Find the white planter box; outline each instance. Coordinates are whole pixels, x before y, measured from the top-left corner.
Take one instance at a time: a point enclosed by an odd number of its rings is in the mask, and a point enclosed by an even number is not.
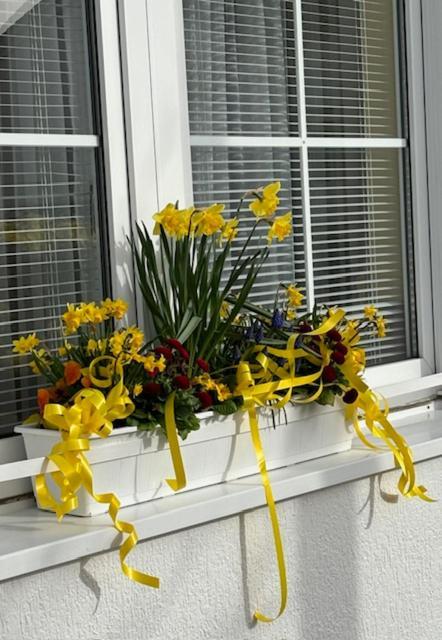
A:
[[[136,427],[124,427],[113,431],[110,437],[104,440],[94,435],[90,440],[90,447],[103,461],[92,463],[95,492],[99,493],[114,492],[124,506],[142,502],[174,493],[164,480],[174,476],[167,440],[162,435],[136,431]],[[269,413],[260,413],[260,431],[268,469],[274,469],[349,449],[353,435],[346,425],[342,410],[338,408],[304,406],[287,407],[287,423],[283,411],[275,415],[276,429]],[[180,444],[187,477],[187,486],[183,491],[259,473],[251,440],[247,413],[239,412],[233,416],[221,417],[208,412],[201,415],[201,429],[189,435],[186,441]],[[60,437],[58,431],[22,426],[15,429],[23,435],[28,459],[46,456]],[[82,516],[90,516],[105,512],[108,507],[95,502],[82,488],[78,494],[79,506],[72,514]],[[48,484],[54,495],[58,496],[58,490],[48,475]]]

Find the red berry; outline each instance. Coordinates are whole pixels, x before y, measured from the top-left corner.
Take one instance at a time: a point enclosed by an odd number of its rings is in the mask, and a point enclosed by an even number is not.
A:
[[[353,388],[351,388],[343,395],[342,399],[344,403],[348,404],[352,404],[357,400],[358,396],[359,395],[357,390]]]
[[[155,354],[158,355],[162,355],[168,361],[172,359],[173,357],[173,353],[171,349],[165,346],[161,345],[154,349]]]
[[[209,365],[205,360],[201,358],[197,358],[196,361],[197,365],[205,372],[208,372],[209,370]]]
[[[191,386],[189,378],[185,375],[177,375],[174,379],[174,384],[179,388],[184,390],[188,389]]]
[[[322,378],[325,383],[330,383],[335,381],[337,377],[337,375],[336,371],[332,365],[326,365],[323,370],[322,374]]]
[[[308,324],[304,323],[298,326],[298,331],[301,333],[308,333],[312,331],[312,327]]]
[[[205,409],[213,405],[213,401],[212,397],[210,393],[206,391],[200,391],[197,395],[203,409]]]
[[[163,390],[161,384],[154,382],[147,382],[143,387],[143,391],[145,395],[152,396],[156,396],[161,395]]]
[[[338,351],[345,355],[347,354],[348,350],[348,349],[342,342],[338,342],[335,346],[335,351]]]
[[[345,360],[345,354],[339,351],[334,351],[331,356],[331,359],[338,364],[343,364]]]

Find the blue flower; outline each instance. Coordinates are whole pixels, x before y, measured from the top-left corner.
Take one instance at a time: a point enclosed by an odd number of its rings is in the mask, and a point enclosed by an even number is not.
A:
[[[284,324],[284,316],[282,311],[278,309],[275,309],[272,318],[271,326],[276,329],[280,329],[283,328]]]

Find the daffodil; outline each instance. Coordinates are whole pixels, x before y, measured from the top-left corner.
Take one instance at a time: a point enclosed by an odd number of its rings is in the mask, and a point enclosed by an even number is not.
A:
[[[192,384],[198,384],[202,386],[204,390],[210,391],[211,390],[216,390],[217,386],[217,383],[211,378],[210,374],[206,373],[203,374],[203,375],[195,377],[192,382],[194,383]]]
[[[368,319],[373,321],[378,312],[378,309],[373,305],[368,305],[364,307],[364,316]]]
[[[230,305],[227,301],[223,301],[220,308],[220,315],[221,319],[226,319],[229,317],[230,313],[230,309],[231,309]]]
[[[289,321],[294,320],[297,316],[296,310],[292,308],[288,308],[286,312],[286,319]]]
[[[289,236],[292,230],[292,225],[291,221],[292,217],[291,211],[281,216],[276,217],[271,225],[267,238],[270,245],[275,237],[280,241],[284,240],[288,236]]]
[[[154,372],[157,367],[157,360],[155,356],[151,354],[152,355],[144,356],[142,361],[145,371],[149,373]]]
[[[297,307],[301,306],[304,296],[301,292],[297,287],[296,283],[288,286],[286,292],[289,304],[292,307]]]
[[[380,339],[386,336],[386,326],[387,322],[383,316],[378,316],[376,320],[377,335]]]
[[[193,214],[195,210],[194,207],[181,210],[176,209],[175,205],[169,203],[162,211],[153,216],[155,221],[154,234],[157,235],[160,233],[160,226],[163,228],[167,235],[179,239],[188,236],[194,226],[192,219]]]
[[[133,395],[136,396],[140,395],[143,390],[143,386],[139,383],[138,383],[134,385],[133,391]]]
[[[225,221],[222,215],[225,206],[220,204],[214,204],[206,209],[195,214],[195,226],[197,235],[211,236],[220,231],[225,225]]]
[[[231,242],[237,236],[238,232],[239,218],[234,218],[227,221],[222,229],[221,238],[226,241]]]
[[[108,317],[112,317],[119,320],[123,318],[126,313],[128,308],[128,304],[123,300],[119,298],[115,300],[111,300],[110,298],[106,298],[102,303],[101,307],[104,315]]]
[[[277,194],[281,187],[281,182],[275,182],[269,184],[262,189],[257,191],[258,198],[251,202],[249,206],[250,210],[258,217],[270,217],[276,210],[279,204],[280,200]]]
[[[67,311],[62,315],[62,319],[65,325],[67,333],[75,333],[80,326],[82,322],[83,315],[81,309],[76,307],[72,304],[67,304]]]
[[[27,336],[22,336],[17,340],[13,340],[14,349],[13,347],[13,352],[23,355],[29,353],[33,350],[40,344],[40,340],[37,338],[35,332]]]

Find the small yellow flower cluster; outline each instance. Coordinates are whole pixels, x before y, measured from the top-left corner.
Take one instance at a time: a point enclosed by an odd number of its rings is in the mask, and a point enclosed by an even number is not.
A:
[[[18,339],[13,341],[14,347],[12,351],[21,355],[26,355],[32,351],[40,344],[40,340],[37,338],[35,332],[26,336],[22,336]]]
[[[192,380],[193,384],[198,384],[202,386],[204,390],[209,391],[215,391],[219,402],[222,402],[230,398],[232,395],[228,386],[213,379],[208,373],[205,373],[200,376],[196,377]]]
[[[68,334],[75,333],[82,324],[98,324],[108,319],[113,318],[120,320],[124,317],[128,307],[127,303],[120,299],[112,300],[108,298],[102,302],[100,307],[95,302],[83,303],[77,306],[71,304],[67,304],[67,311],[61,316]]]
[[[129,355],[136,355],[144,343],[144,333],[135,326],[131,327],[115,332],[109,340],[110,347],[112,354],[116,357],[120,356],[120,354],[125,353]]]
[[[281,187],[281,182],[275,182],[255,191],[256,199],[251,202],[249,206],[250,210],[254,213],[257,218],[265,218],[268,222],[270,226],[267,237],[269,245],[276,237],[280,242],[290,235],[292,231],[292,213],[290,212],[280,216],[273,216],[280,202],[278,195]]]
[[[286,293],[288,306],[286,314],[287,320],[291,320],[295,319],[297,314],[296,309],[302,305],[302,302],[305,296],[301,292],[299,288],[297,288],[297,283],[289,285],[286,289]]]
[[[130,356],[135,362],[143,364],[144,369],[147,373],[160,372],[160,373],[164,371],[166,367],[166,362],[165,357],[161,355],[157,357],[152,354],[145,356],[137,353]]]
[[[364,307],[364,315],[368,320],[374,322],[376,325],[377,335],[380,339],[386,336],[386,332],[387,322],[385,318],[380,314],[378,309],[373,305],[368,305]]]

